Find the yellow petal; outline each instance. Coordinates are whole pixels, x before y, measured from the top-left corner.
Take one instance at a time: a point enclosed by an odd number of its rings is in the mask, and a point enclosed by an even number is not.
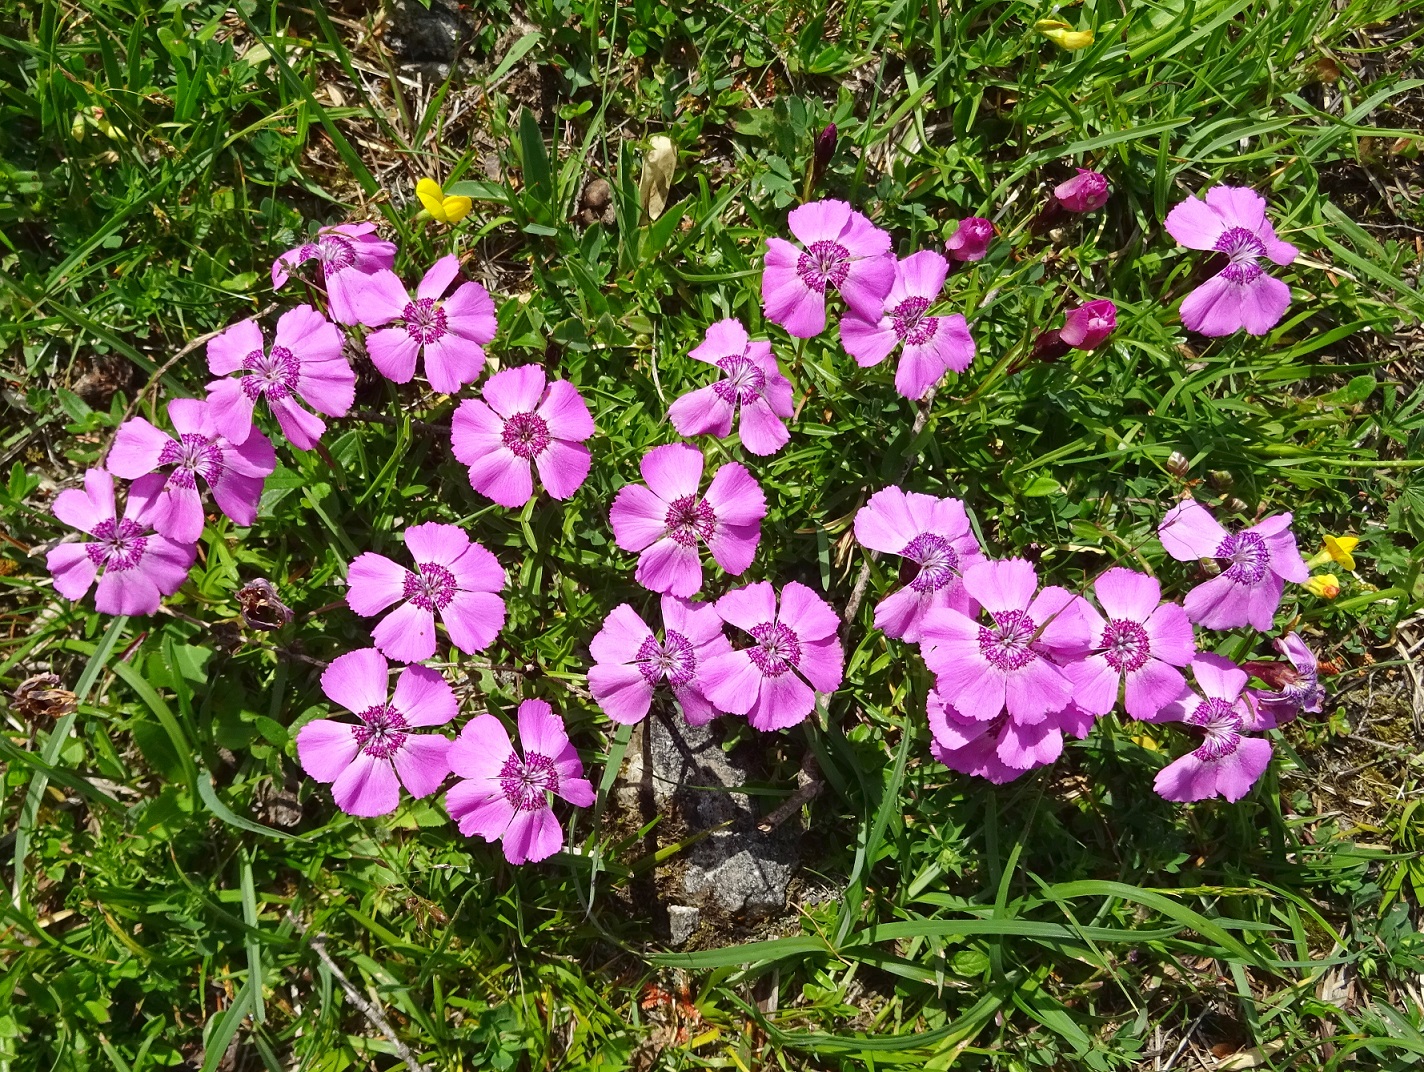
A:
[[[1338,579],[1334,574],[1323,573],[1311,576],[1304,585],[1311,593],[1326,599],[1334,599],[1340,593],[1340,587]]]
[[[458,195],[445,196],[442,202],[443,217],[446,223],[454,224],[469,214],[472,209],[472,200],[468,196]]]
[[[1090,47],[1094,42],[1094,34],[1093,30],[1076,31],[1068,24],[1058,20],[1044,19],[1035,23],[1035,30],[1066,50],[1075,51]]]
[[[1351,553],[1359,542],[1358,537],[1348,536],[1335,536],[1327,535],[1324,539],[1325,548],[1331,559],[1352,572],[1355,568],[1355,563]]]
[[[437,219],[443,219],[443,206],[444,196],[440,186],[434,179],[424,178],[417,183],[416,190],[417,196],[425,210],[433,217]]]

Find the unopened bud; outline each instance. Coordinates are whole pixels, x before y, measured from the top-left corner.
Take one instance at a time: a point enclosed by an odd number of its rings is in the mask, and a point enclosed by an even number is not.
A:
[[[824,175],[835,153],[837,142],[837,129],[835,123],[830,123],[821,132],[816,139],[814,147],[813,170],[813,183],[819,182]]]
[[[1213,489],[1225,492],[1234,486],[1234,478],[1231,472],[1224,470],[1210,470],[1207,475],[1208,482]]]
[[[1180,451],[1173,451],[1169,456],[1166,462],[1166,468],[1170,474],[1179,479],[1184,479],[1190,471],[1190,459]]]
[[[1029,359],[1031,361],[1050,363],[1057,361],[1068,353],[1072,347],[1062,339],[1059,330],[1049,330],[1040,333],[1035,339]]]

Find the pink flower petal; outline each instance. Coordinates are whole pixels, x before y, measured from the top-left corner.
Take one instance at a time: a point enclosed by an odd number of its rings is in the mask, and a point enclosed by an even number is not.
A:
[[[76,601],[82,598],[94,582],[99,568],[88,555],[85,544],[75,543],[63,543],[50,550],[46,557],[46,565],[53,577],[55,590],[67,598]]]
[[[1150,659],[1137,670],[1129,672],[1125,677],[1124,708],[1131,718],[1152,722],[1162,709],[1180,698],[1187,690],[1184,677],[1177,668],[1157,659]]]
[[[520,458],[507,448],[500,447],[488,453],[474,458],[469,463],[469,474],[472,487],[498,504],[512,509],[523,506],[533,495],[532,469],[528,460]]]
[[[728,592],[715,602],[715,609],[722,620],[745,631],[749,631],[756,626],[774,621],[776,617],[776,593],[771,583],[764,581],[746,585]]]
[[[418,286],[417,297],[423,299],[440,299],[460,274],[459,256],[450,254],[436,260],[423,276]]]
[[[702,343],[690,351],[688,357],[715,365],[725,357],[743,355],[747,349],[750,341],[745,328],[737,318],[726,318],[709,325],[705,331]]]
[[[404,384],[413,380],[420,349],[420,345],[403,326],[393,326],[374,331],[366,336],[365,343],[368,356],[379,371],[392,382]]]
[[[489,792],[497,791],[497,780],[504,765],[514,753],[509,736],[499,719],[493,715],[487,713],[478,715],[467,722],[452,745],[448,758],[454,773],[460,777],[489,783],[493,788]]]
[[[654,634],[630,604],[617,605],[606,617],[600,630],[590,643],[590,652],[596,663],[630,663],[635,659],[643,644]],[[677,628],[669,622],[668,628]],[[665,597],[664,604],[670,601]]]
[[[518,865],[528,862],[538,862],[551,856],[563,846],[563,832],[551,808],[546,807],[538,810],[516,813],[502,839],[502,844],[506,860],[512,864]]]
[[[588,686],[595,700],[610,719],[623,724],[633,724],[647,716],[654,693],[654,687],[645,677],[639,667],[631,663],[604,662],[590,667],[587,672]]]
[[[323,673],[321,681],[324,694],[331,700],[350,711],[358,714],[371,708],[384,705],[388,697],[388,662],[373,647],[349,652],[334,659]]]
[[[433,391],[444,394],[454,394],[463,387],[477,381],[485,362],[485,352],[481,346],[453,333],[449,333],[426,344],[424,351],[426,377]]]
[[[839,326],[841,345],[860,367],[871,367],[884,361],[894,350],[899,343],[890,318],[882,316],[871,319],[863,319],[853,313],[848,313],[840,319]]]
[[[347,814],[359,817],[376,817],[390,813],[398,806],[400,797],[400,784],[391,761],[360,752],[332,784],[333,798],[338,807]]]
[[[164,448],[175,442],[172,437],[157,428],[142,417],[135,417],[125,421],[116,434],[105,463],[108,470],[115,475],[125,479],[132,479],[151,473],[160,466],[159,460]]]
[[[365,552],[356,558],[348,568],[346,601],[354,613],[366,617],[374,616],[405,597],[404,585],[412,573],[390,559],[373,552]]]
[[[744,715],[755,702],[763,677],[744,649],[715,655],[703,661],[699,674],[704,694],[719,709],[731,714]]]
[[[453,645],[462,652],[473,654],[485,650],[494,640],[503,627],[506,617],[506,605],[502,598],[492,593],[461,590],[456,592],[450,602],[439,613]]]
[[[1196,196],[1190,196],[1169,212],[1164,223],[1165,228],[1179,244],[1191,249],[1202,250],[1214,250],[1217,242],[1225,231],[1227,226],[1219,214]]]
[[[833,634],[824,638],[813,640],[801,640],[801,659],[797,668],[817,692],[828,694],[835,692],[841,685],[843,678],[844,654],[839,639]]]
[[[792,629],[802,641],[820,640],[835,635],[841,623],[840,618],[832,607],[819,595],[807,586],[792,580],[782,587],[778,620]]]
[[[685,394],[675,400],[669,409],[669,419],[679,434],[685,436],[710,434],[718,438],[725,438],[732,430],[734,406],[719,396],[714,384]]]
[[[225,376],[241,368],[246,357],[255,351],[265,352],[265,341],[256,319],[247,319],[234,324],[208,342],[206,351],[209,371],[216,376]]]
[[[421,798],[435,793],[450,773],[448,754],[453,741],[436,734],[409,734],[393,757],[394,766],[401,782],[412,797]]]
[[[610,521],[617,546],[628,551],[641,551],[662,536],[667,530],[666,518],[669,505],[642,484],[627,484],[618,492],[610,511]]]
[[[591,466],[591,452],[584,444],[555,439],[535,459],[541,480],[547,493],[554,499],[562,501],[571,498],[588,476]]]
[[[697,547],[683,545],[670,538],[658,540],[642,552],[635,576],[636,581],[651,591],[685,597],[693,595],[700,590],[703,578],[702,567]]]
[[[359,748],[353,725],[328,719],[318,719],[304,725],[298,732],[296,742],[299,761],[308,776],[319,782],[333,783],[353,761]]]
[[[1158,535],[1167,553],[1179,561],[1191,561],[1214,556],[1216,551],[1227,538],[1228,533],[1201,504],[1189,499],[1182,502],[1167,512],[1159,526]]]
[[[1022,559],[1014,558],[1001,560],[984,560],[971,565],[963,572],[963,581],[969,593],[992,615],[1009,610],[1027,610],[1039,580],[1032,564]]]
[[[1141,624],[1146,622],[1161,601],[1161,590],[1159,582],[1154,578],[1123,567],[1116,567],[1107,571],[1094,581],[1094,590],[1105,613],[1111,619],[1123,619]]]
[[[405,602],[394,609],[372,629],[372,639],[376,648],[391,659],[403,663],[421,662],[434,656],[437,644],[435,616],[432,611],[418,606],[413,602]]]
[[[708,505],[712,507],[719,525],[742,526],[758,526],[766,512],[765,494],[755,479],[741,464],[733,462],[725,464],[718,469],[709,486],[705,498]]]
[[[546,381],[544,370],[538,365],[530,364],[500,371],[487,379],[482,389],[483,398],[496,413],[505,418],[524,412],[533,412],[543,395]]]
[[[479,836],[488,842],[498,841],[504,834],[516,813],[514,806],[497,789],[492,795],[486,782],[468,780],[455,783],[445,797],[445,808],[465,837]]]
[[[774,454],[789,441],[790,434],[783,421],[773,410],[769,403],[762,398],[742,406],[739,432],[742,444],[752,454],[763,457]]]
[[[440,673],[432,668],[420,666],[407,666],[398,677],[391,705],[404,716],[408,725],[415,727],[427,727],[444,725],[453,720],[458,712],[458,702],[452,688]]]
[[[680,498],[697,495],[705,462],[702,452],[690,444],[674,443],[657,447],[647,452],[640,461],[640,469],[645,482],[650,490],[667,504]]]
[[[788,672],[776,677],[764,677],[754,703],[747,709],[746,716],[750,725],[764,732],[782,729],[800,723],[814,710],[815,700],[813,690],[795,675]]]

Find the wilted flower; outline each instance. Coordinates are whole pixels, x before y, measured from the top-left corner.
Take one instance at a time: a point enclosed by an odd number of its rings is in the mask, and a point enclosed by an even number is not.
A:
[[[438,182],[432,178],[426,177],[419,180],[416,186],[416,194],[425,211],[436,221],[448,224],[455,224],[469,214],[472,209],[472,200],[468,196],[458,195],[446,195]]]
[[[1100,173],[1094,170],[1078,168],[1075,176],[1056,186],[1053,192],[1057,204],[1068,211],[1075,213],[1083,213],[1099,209],[1108,201],[1110,192],[1108,180]]]
[[[791,384],[781,372],[766,340],[751,340],[739,320],[730,317],[708,326],[702,343],[689,353],[689,357],[714,365],[724,377],[711,385],[684,394],[671,405],[668,417],[681,436],[710,434],[722,439],[731,434],[734,419],[740,414],[739,430],[742,443],[753,455],[772,455],[790,439],[784,422],[794,414]]]
[[[945,242],[945,247],[950,259],[954,261],[965,262],[979,261],[985,257],[995,232],[993,223],[985,218],[971,216],[960,220],[957,229]]]
[[[266,578],[255,578],[236,591],[235,595],[243,621],[248,627],[268,631],[279,630],[293,620],[293,610],[280,600],[276,587]]]
[[[74,693],[64,688],[62,679],[51,673],[43,673],[27,678],[18,685],[12,695],[12,709],[20,718],[30,721],[42,719],[56,720],[75,711],[77,707],[77,699]]]
[[[1276,639],[1273,643],[1276,650],[1287,658],[1290,662],[1249,662],[1243,665],[1244,670],[1266,682],[1276,691],[1248,690],[1247,695],[1262,716],[1270,718],[1272,726],[1279,726],[1295,718],[1299,712],[1318,713],[1322,710],[1326,691],[1319,681],[1319,664],[1315,655],[1298,635],[1293,632]]]
[[[281,255],[273,264],[271,274],[273,289],[283,288],[296,264],[315,259],[320,262],[332,318],[343,324],[369,323],[365,306],[368,294],[372,287],[388,289],[401,286],[391,270],[397,249],[394,243],[379,239],[375,234],[375,223],[365,222],[357,224],[344,224],[323,228],[315,241],[294,248]]]
[[[1058,332],[1061,340],[1076,349],[1091,351],[1106,341],[1116,327],[1116,306],[1111,300],[1092,300],[1066,314],[1064,327]]]
[[[895,263],[889,234],[878,228],[843,200],[825,200],[799,206],[788,214],[788,227],[804,249],[776,236],[766,239],[768,247],[762,281],[763,306],[767,317],[798,338],[818,336],[826,325],[826,292],[831,289],[841,294],[849,308],[870,321],[880,318],[884,300],[895,280]]]

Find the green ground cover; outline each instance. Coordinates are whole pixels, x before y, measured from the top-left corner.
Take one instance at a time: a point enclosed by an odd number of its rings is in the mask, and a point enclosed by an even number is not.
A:
[[[79,5],[0,3],[0,346],[4,354],[0,682],[52,671],[79,703],[60,719],[12,703],[0,743],[0,1069],[301,1068],[659,1068],[1408,1067],[1424,1058],[1418,643],[1424,534],[1421,248],[1421,12],[1413,2],[1214,0],[1045,8],[1022,3],[670,4],[551,0],[471,6],[457,63],[406,62],[391,42],[404,16],[353,1],[339,8],[102,0]],[[685,848],[615,807],[614,777],[630,741],[588,697],[588,643],[612,605],[641,596],[608,527],[608,505],[650,447],[673,440],[666,404],[703,378],[685,354],[724,315],[773,338],[798,400],[791,445],[755,466],[770,507],[751,579],[802,580],[844,610],[867,561],[849,526],[868,495],[892,482],[965,499],[986,542],[1077,588],[1117,560],[1185,579],[1154,539],[1157,520],[1185,489],[1238,521],[1290,509],[1306,555],[1330,532],[1362,539],[1337,599],[1288,594],[1331,675],[1326,710],[1275,733],[1276,763],[1245,801],[1174,806],[1150,791],[1177,738],[1110,716],[1052,766],[1001,788],[950,773],[928,757],[922,664],[872,626],[873,599],[897,582],[879,562],[847,633],[847,682],[810,722],[765,738],[725,719],[728,742],[758,750],[757,796],[769,810],[791,794],[806,755],[824,789],[801,809],[801,871],[784,914],[670,947],[646,882]],[[444,434],[457,400],[361,370],[354,414],[332,422],[321,453],[283,449],[252,529],[209,523],[190,580],[159,616],[112,619],[54,593],[42,553],[66,532],[48,508],[102,454],[122,418],[201,391],[209,376],[195,339],[271,307],[270,262],[324,223],[377,219],[409,277],[453,249],[497,301],[501,366],[539,361],[579,386],[595,415],[594,471],[572,501],[505,511],[474,493]],[[564,818],[573,851],[522,869],[452,829],[434,797],[375,821],[345,817],[296,764],[293,727],[326,709],[319,667],[370,635],[342,603],[345,564],[429,519],[464,525],[507,566],[509,622],[492,650],[440,664],[472,710],[511,716],[520,698],[542,696],[562,712],[600,793],[596,807]],[[892,367],[858,370],[829,335],[799,346],[763,320],[758,285],[764,241],[802,198],[815,136],[834,121],[840,141],[819,192],[853,200],[908,251],[936,247],[962,215],[992,216],[1001,234],[989,258],[955,273],[952,299],[973,322],[980,357],[922,408],[894,393]],[[1288,316],[1264,338],[1188,336],[1174,313],[1199,260],[1161,230],[1169,207],[1221,179],[1260,190],[1283,238],[1299,246]],[[1039,332],[1093,297],[1118,303],[1118,330],[1105,348],[1013,370]],[[1107,208],[1036,234],[1031,221],[1073,165],[1098,167],[1114,184]],[[234,592],[256,576],[271,578],[298,619],[276,634],[242,630]],[[665,214],[640,219],[638,180],[651,136],[671,137],[679,159]],[[430,174],[474,195],[475,211],[453,229],[416,218],[415,180]],[[1031,31],[1048,15],[1097,31],[1094,45],[1068,54]],[[1244,629],[1223,649],[1243,658],[1270,646]],[[610,223],[588,189],[598,178],[610,184]],[[340,973],[384,1022],[353,1003]]]

